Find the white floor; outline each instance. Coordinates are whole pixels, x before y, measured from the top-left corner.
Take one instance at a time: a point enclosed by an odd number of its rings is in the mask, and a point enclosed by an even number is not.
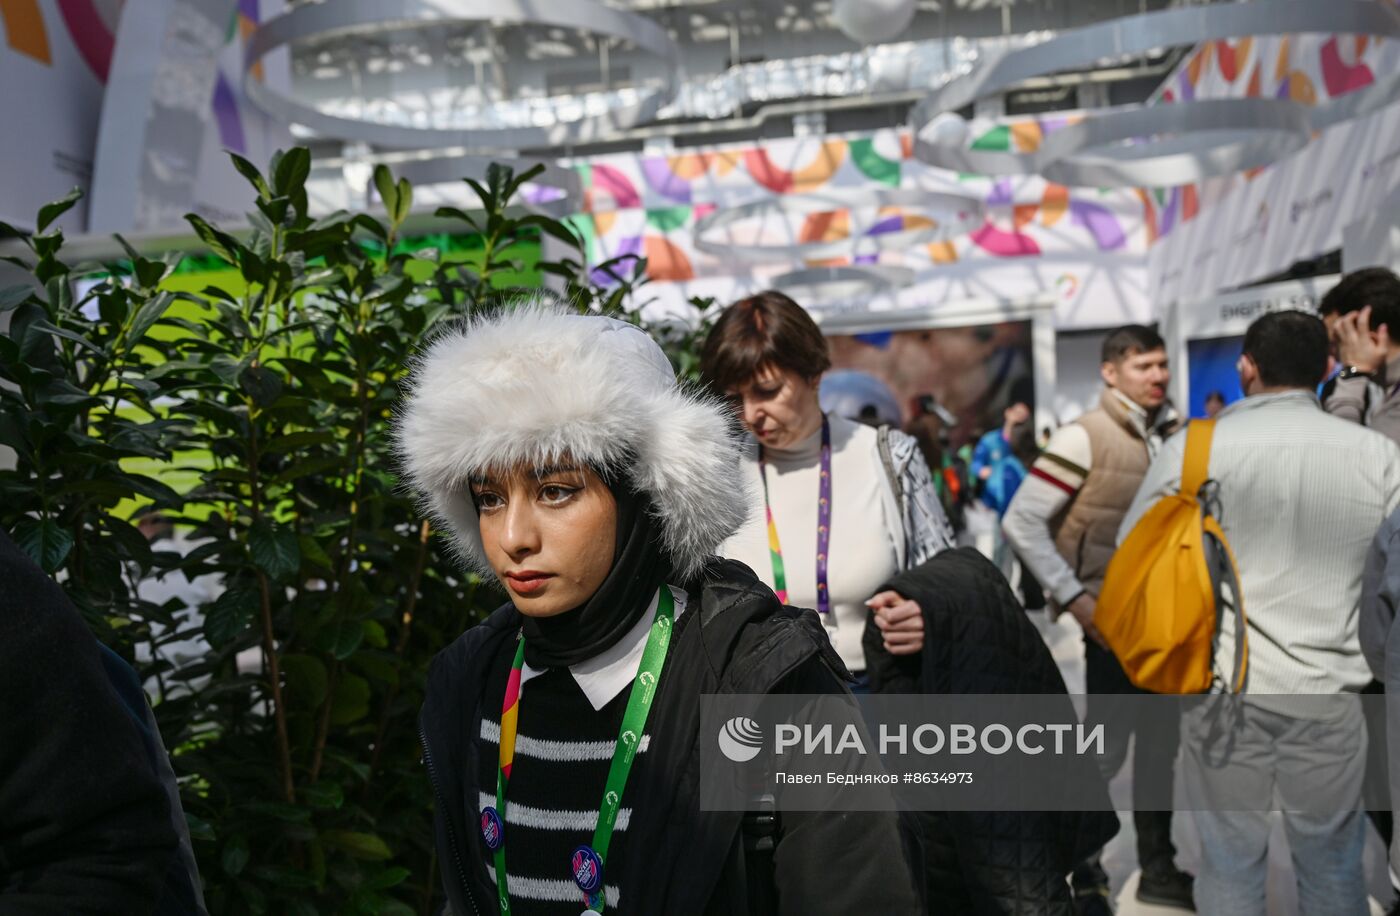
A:
[[[1143,904],[1134,898],[1138,874],[1135,847],[1135,833],[1130,812],[1131,787],[1131,760],[1110,784],[1110,794],[1119,810],[1120,831],[1104,850],[1103,863],[1111,878],[1116,912],[1121,916],[1166,916],[1183,912],[1177,909]],[[1051,624],[1044,613],[1031,612],[1029,616],[1046,641],[1071,693],[1082,693],[1085,688],[1082,636],[1078,625],[1066,616]],[[1298,913],[1295,887],[1287,843],[1280,818],[1275,816],[1274,832],[1271,838],[1268,889],[1269,916],[1294,916]],[[1383,914],[1391,894],[1386,865],[1386,852],[1379,836],[1371,829],[1365,854],[1366,870],[1373,914]],[[1173,833],[1178,852],[1178,866],[1194,874],[1200,859],[1199,842],[1189,813],[1180,813],[1174,818]]]

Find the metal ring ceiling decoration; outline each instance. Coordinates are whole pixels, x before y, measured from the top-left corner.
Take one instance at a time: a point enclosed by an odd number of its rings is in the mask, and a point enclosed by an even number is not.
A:
[[[985,204],[979,197],[911,188],[859,188],[783,195],[713,212],[697,220],[693,232],[695,249],[713,256],[745,263],[762,263],[833,258],[861,254],[869,254],[950,240],[979,228],[985,221]],[[749,219],[770,215],[806,215],[872,207],[898,207],[914,211],[929,225],[875,234],[854,234],[840,239],[782,244],[742,244],[712,239],[712,233]]]
[[[1331,33],[1400,38],[1400,8],[1371,0],[1256,0],[1168,10],[1126,17],[1064,33],[1043,43],[1001,54],[929,95],[911,113],[915,157],[930,165],[988,175],[1039,175],[1065,185],[1111,187],[1161,187],[1178,185],[1270,164],[1306,145],[1311,133],[1387,106],[1400,98],[1400,73],[1387,74],[1368,86],[1318,107],[1277,99],[1220,99],[1120,109],[1087,115],[1084,120],[1049,134],[1036,152],[1020,153],[968,149],[966,122],[953,112],[1030,79],[1095,64],[1107,58],[1148,53],[1157,49],[1253,36]]]
[[[798,301],[864,300],[895,291],[912,283],[915,276],[913,269],[879,265],[849,265],[851,266],[806,267],[784,273],[774,277],[771,282],[773,287],[788,294]],[[811,291],[812,295],[803,294],[801,290]]]
[[[678,50],[667,32],[647,17],[602,5],[598,0],[549,0],[548,4],[526,0],[338,0],[332,3],[303,4],[262,24],[250,39],[244,62],[244,91],[263,111],[287,123],[298,123],[325,135],[394,148],[416,148],[458,146],[476,150],[498,150],[557,146],[598,139],[651,120],[676,92]],[[637,99],[610,105],[606,111],[552,124],[474,129],[417,127],[335,115],[275,90],[253,76],[254,67],[271,52],[297,42],[356,35],[374,35],[427,26],[465,26],[540,26],[575,30],[629,43],[664,62],[665,75],[662,86],[637,91]]]
[[[554,196],[541,200],[524,199],[524,206],[533,211],[558,219],[576,212],[583,195],[582,181],[575,170],[550,162],[501,156],[463,154],[450,156],[420,157],[395,160],[389,163],[396,178],[406,179],[414,188],[460,182],[466,176],[485,183],[490,165],[500,165],[510,168],[517,176],[538,165],[544,165],[544,171],[531,180],[531,184],[555,192]],[[377,193],[372,178],[369,183],[369,194]]]

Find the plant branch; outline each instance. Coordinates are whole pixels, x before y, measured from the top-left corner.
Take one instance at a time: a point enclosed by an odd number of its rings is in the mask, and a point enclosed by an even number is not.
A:
[[[270,583],[265,572],[259,568],[257,575],[259,588],[263,651],[272,698],[282,790],[287,803],[295,803],[295,794],[285,707],[283,701],[279,657],[277,651],[272,615]],[[260,458],[257,431],[257,412],[251,398],[245,398],[249,413],[250,440],[249,445],[249,469],[251,492],[250,508],[254,524],[261,518],[261,490],[258,469]]]
[[[401,626],[395,649],[395,667],[400,676],[391,686],[383,705],[374,740],[369,772],[371,781],[378,768],[388,727],[390,722],[393,705],[399,692],[402,674],[402,659],[409,642],[422,576],[425,569],[431,533],[431,523],[426,518],[420,523],[419,542],[414,570],[408,585],[404,609],[401,616]]]

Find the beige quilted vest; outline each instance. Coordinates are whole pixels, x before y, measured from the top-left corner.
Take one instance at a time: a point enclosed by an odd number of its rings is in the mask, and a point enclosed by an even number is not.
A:
[[[1091,469],[1082,487],[1051,524],[1057,550],[1073,569],[1077,578],[1092,595],[1099,592],[1110,560],[1115,550],[1118,530],[1148,469],[1150,460],[1147,444],[1133,423],[1128,408],[1107,388],[1101,395],[1099,407],[1074,421],[1088,431],[1091,447]]]

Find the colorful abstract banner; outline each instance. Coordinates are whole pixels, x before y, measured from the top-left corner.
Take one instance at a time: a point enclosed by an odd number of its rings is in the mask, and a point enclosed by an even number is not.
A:
[[[67,193],[73,186],[88,187],[92,178],[94,149],[103,98],[114,49],[116,27],[122,7],[122,0],[0,0],[0,101],[0,119],[6,126],[0,133],[0,161],[6,166],[0,173],[0,220],[21,226],[29,225],[40,206]],[[85,203],[66,214],[60,224],[67,229],[81,229],[86,221]]]
[[[193,210],[224,221],[242,221],[248,198],[247,186],[232,168],[224,151],[229,149],[263,164],[291,139],[285,125],[275,125],[242,98],[242,47],[257,23],[283,9],[283,0],[0,0],[0,119],[10,128],[0,133],[0,220],[28,228],[40,206],[78,187],[90,192],[88,199],[64,216],[59,224],[71,235],[95,231],[184,233],[183,214]],[[290,81],[286,54],[272,58],[256,78]],[[123,35],[142,47],[118,47]]]
[[[1344,226],[1368,214],[1380,201],[1400,187],[1400,105],[1393,105],[1374,114],[1329,128],[1298,153],[1270,167],[1158,193],[1142,193],[1151,241],[1150,282],[1157,305],[1198,300],[1285,270],[1293,263],[1340,247]],[[1216,41],[1202,45],[1183,64],[1161,95],[1163,105],[1191,99],[1234,97],[1272,97],[1319,105],[1367,86],[1400,67],[1400,44],[1344,35]]]
[[[951,300],[1055,297],[1059,327],[1105,327],[1144,319],[1152,312],[1145,288],[1147,235],[1142,202],[1134,192],[1070,189],[1036,178],[992,179],[958,174],[924,165],[911,157],[909,135],[891,130],[862,137],[790,138],[757,147],[708,149],[670,156],[626,155],[600,157],[578,166],[586,189],[583,212],[573,219],[594,265],[621,257],[646,257],[651,296],[676,309],[692,296],[711,296],[726,301],[771,285],[771,278],[798,264],[753,266],[695,250],[695,222],[711,212],[791,194],[833,192],[856,194],[863,188],[913,188],[966,195],[984,203],[987,217],[974,231],[946,241],[878,252],[860,239],[928,227],[935,216],[907,207],[883,207],[872,213],[854,207],[795,216],[778,211],[736,224],[706,239],[736,246],[783,245],[853,239],[851,257],[805,262],[811,265],[876,264],[914,269],[917,281],[897,294],[859,305],[874,310],[928,306]],[[1034,150],[1044,135],[1073,115],[1003,125],[975,124],[983,149]]]

